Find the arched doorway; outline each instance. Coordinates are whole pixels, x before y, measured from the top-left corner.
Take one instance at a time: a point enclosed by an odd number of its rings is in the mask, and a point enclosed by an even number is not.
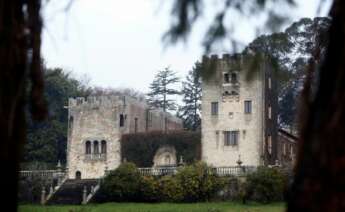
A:
[[[81,172],[80,171],[76,171],[75,178],[78,180],[82,179],[81,178]]]

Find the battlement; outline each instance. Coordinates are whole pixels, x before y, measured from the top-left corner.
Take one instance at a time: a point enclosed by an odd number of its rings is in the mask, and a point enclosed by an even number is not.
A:
[[[226,53],[227,54],[217,55],[219,54],[205,55],[203,57],[203,61],[206,60],[232,60],[241,59],[242,57],[242,55],[238,53],[234,54],[230,54]]]
[[[68,106],[71,107],[111,107],[117,105],[121,105],[134,104],[141,105],[145,107],[147,105],[145,101],[142,101],[129,96],[89,96],[86,98],[83,97],[69,98],[69,101]]]

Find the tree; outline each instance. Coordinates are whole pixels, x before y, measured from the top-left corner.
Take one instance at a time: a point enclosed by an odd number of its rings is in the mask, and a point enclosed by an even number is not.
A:
[[[33,162],[40,162],[54,167],[58,160],[65,162],[66,158],[67,132],[68,120],[68,110],[63,106],[68,106],[68,97],[87,96],[91,92],[87,85],[85,85],[78,80],[71,77],[69,73],[59,68],[44,69],[44,79],[45,85],[44,96],[48,103],[48,118],[41,122],[36,122],[28,115],[27,120],[28,127],[27,134],[27,142],[24,148],[22,161],[24,166],[29,166]]]
[[[168,98],[170,97],[179,94],[179,91],[173,88],[173,87],[178,81],[179,83],[179,79],[180,78],[176,77],[176,72],[174,72],[168,67],[163,70],[159,71],[155,76],[155,77],[153,81],[150,85],[150,92],[146,95],[148,95],[148,102],[151,107],[158,108],[162,108],[165,113],[168,110],[176,110],[177,106],[176,101],[172,99]]]
[[[189,71],[185,81],[182,82],[182,89],[181,93],[183,96],[183,105],[179,108],[178,115],[183,119],[183,123],[184,127],[190,130],[195,131],[200,129],[201,121],[200,117],[201,103],[201,80],[200,75],[201,67],[201,63],[196,62],[193,68]]]
[[[2,202],[7,211],[17,211],[17,184],[19,163],[21,151],[26,139],[26,128],[25,111],[27,100],[30,102],[30,110],[32,117],[36,120],[43,120],[46,116],[47,112],[43,95],[44,84],[41,63],[41,37],[42,21],[40,16],[41,0],[23,1],[16,0],[12,1],[0,0],[0,38],[1,36],[0,52],[0,129],[1,144],[0,151],[0,160],[2,164],[3,171],[0,187],[6,189],[6,195],[3,195]],[[30,88],[29,95],[26,93]]]
[[[263,52],[274,60],[276,65],[275,67],[277,75],[278,84],[279,110],[279,125],[282,127],[293,127],[295,118],[297,111],[296,105],[299,94],[303,86],[304,79],[306,78],[306,72],[309,58],[311,58],[316,45],[315,40],[324,38],[330,25],[330,19],[326,17],[319,17],[314,19],[304,18],[290,25],[284,32],[276,33],[269,35],[263,35],[258,37],[245,48],[243,52],[245,54],[250,54]],[[327,42],[321,42],[320,47],[322,52],[325,52]]]
[[[145,94],[140,91],[130,88],[109,88],[97,87],[93,87],[91,90],[90,95],[99,96],[118,95],[124,95],[129,96],[136,99],[140,100],[144,100],[145,98]]]

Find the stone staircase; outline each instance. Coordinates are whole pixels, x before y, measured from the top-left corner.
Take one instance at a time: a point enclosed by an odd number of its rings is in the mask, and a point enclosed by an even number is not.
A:
[[[51,205],[56,204],[86,204],[92,197],[95,192],[95,188],[98,188],[98,180],[96,179],[68,179],[46,200],[45,204]]]

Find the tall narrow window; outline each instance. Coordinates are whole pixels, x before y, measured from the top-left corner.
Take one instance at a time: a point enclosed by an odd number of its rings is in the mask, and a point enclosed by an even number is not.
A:
[[[107,149],[106,142],[107,141],[103,140],[101,142],[101,152],[102,154],[106,154],[107,153]]]
[[[252,101],[246,100],[248,101],[244,101],[244,113],[247,114],[251,114],[252,112]]]
[[[224,83],[230,83],[230,80],[229,73],[224,73]]]
[[[134,119],[135,123],[133,124],[135,124],[134,128],[134,132],[137,133],[138,131],[138,118],[136,118]]]
[[[119,126],[122,127],[124,126],[124,115],[122,114],[120,114]]]
[[[152,127],[152,112],[148,112],[148,126],[151,127]]]
[[[272,154],[272,139],[271,135],[268,135],[267,139],[268,153],[271,154]]]
[[[219,131],[216,131],[216,147],[218,150],[219,142]]]
[[[231,76],[231,83],[237,83],[238,79],[237,78],[237,74],[236,73],[232,73]]]
[[[85,154],[91,154],[91,142],[90,141],[86,141],[85,146]]]
[[[218,102],[211,102],[211,115],[218,115]]]
[[[271,119],[272,117],[272,111],[271,106],[268,106],[268,118]]]
[[[99,143],[96,139],[96,141],[94,141],[94,152],[92,153],[96,154],[99,154]]]
[[[238,137],[239,131],[224,131],[224,146],[234,146],[238,145]]]
[[[271,77],[269,77],[268,80],[268,87],[270,90],[272,86],[271,83]]]

